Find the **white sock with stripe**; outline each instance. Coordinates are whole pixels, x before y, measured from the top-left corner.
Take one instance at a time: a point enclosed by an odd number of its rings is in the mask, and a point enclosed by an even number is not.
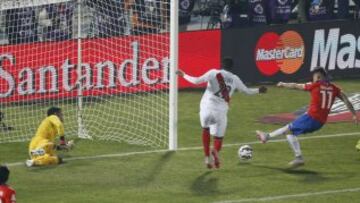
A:
[[[289,126],[287,125],[274,131],[270,133],[269,132],[269,137],[272,138],[276,137],[280,135],[285,135],[289,130]]]
[[[301,149],[300,148],[300,144],[296,136],[290,134],[288,135],[287,136],[287,140],[290,146],[294,153],[295,157],[302,157]]]

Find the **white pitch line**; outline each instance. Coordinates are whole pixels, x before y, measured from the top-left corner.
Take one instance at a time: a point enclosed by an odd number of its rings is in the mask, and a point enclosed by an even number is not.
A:
[[[329,190],[317,192],[302,193],[289,195],[270,196],[266,197],[254,198],[241,199],[237,200],[231,200],[215,202],[216,203],[237,203],[256,202],[263,202],[288,199],[294,198],[305,197],[316,196],[341,193],[360,192],[360,188],[346,188],[348,189],[333,190]]]
[[[166,149],[162,149],[164,150],[155,150],[145,151],[133,152],[123,153],[109,154],[90,156],[85,156],[75,157],[64,159],[64,161],[86,160],[92,159],[109,158],[120,157],[124,157],[136,155],[140,155],[158,153],[162,153],[170,151]],[[312,136],[308,136],[300,137],[297,139],[302,140],[309,140],[314,139],[331,138],[336,137],[351,136],[360,135],[360,132],[355,132],[351,133],[346,133],[332,134],[326,135]],[[252,145],[257,144],[261,144],[262,143],[258,141],[255,141],[251,142],[238,143],[228,144],[224,144],[223,147],[229,147],[238,146],[246,144],[250,144]],[[190,147],[180,148],[176,150],[178,151],[189,151],[198,150],[202,149],[202,145],[197,147]],[[16,162],[14,163],[9,163],[5,165],[12,167],[13,166],[17,166],[24,165],[24,162]],[[284,139],[276,139],[278,140],[273,140],[269,141],[270,143],[285,142],[288,140]]]

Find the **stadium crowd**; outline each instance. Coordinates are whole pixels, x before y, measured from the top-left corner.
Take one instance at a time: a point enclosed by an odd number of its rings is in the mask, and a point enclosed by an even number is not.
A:
[[[262,25],[291,23],[338,19],[351,19],[358,18],[360,0],[179,0],[179,15],[180,31],[199,29],[229,28]],[[166,25],[169,21],[169,0],[85,0],[82,9],[82,28],[81,33],[82,37],[104,37],[124,35],[133,35],[145,33],[157,33],[166,31]],[[66,1],[66,2],[35,7],[28,7],[4,10],[0,11],[0,22],[1,26],[0,35],[0,44],[13,44],[42,41],[53,41],[70,39],[77,36],[77,8],[76,1]],[[202,26],[204,20],[207,26]]]

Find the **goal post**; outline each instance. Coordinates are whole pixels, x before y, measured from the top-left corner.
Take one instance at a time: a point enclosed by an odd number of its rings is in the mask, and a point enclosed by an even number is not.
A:
[[[169,107],[169,150],[176,150],[178,145],[177,140],[177,127],[178,117],[177,113],[178,109],[178,89],[177,76],[176,72],[178,68],[178,35],[179,31],[178,26],[179,25],[178,20],[178,0],[171,0],[170,6],[170,13],[171,11],[170,20],[170,81],[169,92],[170,96]]]
[[[178,0],[1,0],[0,5],[0,111],[3,116],[0,124],[10,125],[12,129],[0,128],[0,143],[23,141],[28,141],[34,134],[40,122],[46,116],[46,109],[52,106],[58,106],[63,109],[65,117],[65,128],[67,135],[96,140],[106,140],[173,150],[177,150],[177,102],[178,92],[176,71],[178,64]]]

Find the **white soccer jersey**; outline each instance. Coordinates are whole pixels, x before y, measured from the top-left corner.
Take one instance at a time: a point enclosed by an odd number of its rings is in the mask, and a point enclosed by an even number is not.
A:
[[[212,69],[203,75],[199,77],[193,77],[186,74],[184,76],[185,79],[191,83],[195,84],[199,84],[207,82],[207,87],[205,92],[201,100],[200,108],[227,108],[228,104],[223,97],[217,75],[221,74],[228,90],[230,98],[236,90],[248,94],[255,94],[259,93],[258,88],[247,88],[237,75],[225,70],[220,70]]]
[[[205,93],[204,93],[200,103],[200,121],[203,128],[210,128],[210,134],[215,136],[222,137],[225,135],[226,128],[227,124],[227,119],[228,103],[226,100],[226,95],[224,95],[221,87],[225,87],[221,83],[225,83],[227,89],[229,100],[233,94],[236,90],[243,92],[247,94],[255,94],[259,93],[258,89],[248,88],[246,87],[239,77],[232,73],[224,70],[220,70],[212,69],[203,75],[199,77],[193,77],[185,74],[184,78],[191,83],[195,84],[199,84],[207,82],[207,87]]]

